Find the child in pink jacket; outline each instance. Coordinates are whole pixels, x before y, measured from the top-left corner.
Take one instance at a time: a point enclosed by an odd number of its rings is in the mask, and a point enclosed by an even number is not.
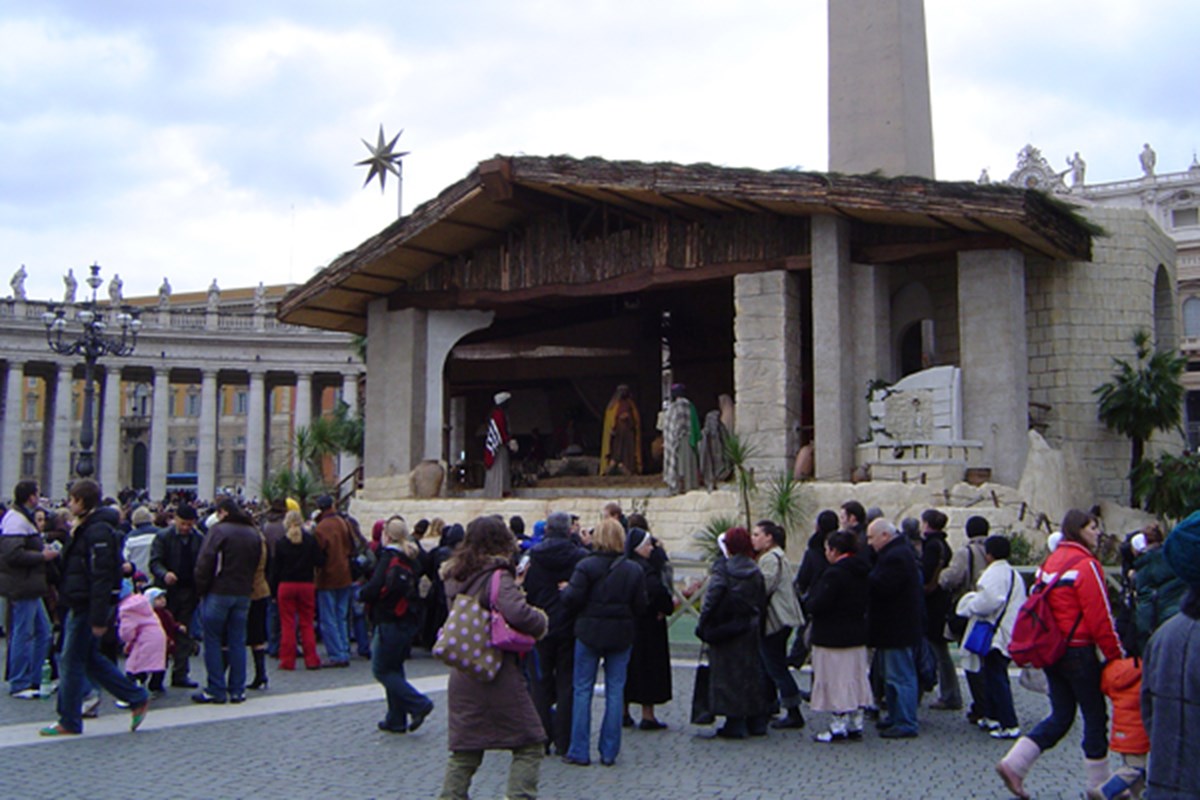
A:
[[[149,679],[157,676],[160,682],[166,666],[167,637],[148,599],[143,594],[133,593],[121,600],[118,606],[118,629],[126,657],[125,669],[130,678],[144,684]]]

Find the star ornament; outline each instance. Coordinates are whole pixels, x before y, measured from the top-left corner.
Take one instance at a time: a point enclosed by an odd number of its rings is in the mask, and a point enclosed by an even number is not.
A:
[[[380,124],[377,143],[373,146],[363,138],[362,142],[371,154],[369,158],[357,162],[355,166],[366,166],[370,168],[363,185],[366,186],[378,175],[382,194],[386,187],[386,175],[390,173],[400,177],[399,161],[411,151],[394,152],[395,145],[402,134],[403,129],[388,142],[385,137],[382,126]]]

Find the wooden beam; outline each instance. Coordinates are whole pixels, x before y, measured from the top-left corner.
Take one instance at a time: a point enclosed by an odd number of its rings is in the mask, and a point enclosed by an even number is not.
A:
[[[920,260],[936,259],[960,252],[987,249],[1013,249],[1014,243],[1011,238],[998,235],[985,235],[981,234],[929,242],[921,242],[869,245],[853,248],[852,260],[862,263],[875,265]]]

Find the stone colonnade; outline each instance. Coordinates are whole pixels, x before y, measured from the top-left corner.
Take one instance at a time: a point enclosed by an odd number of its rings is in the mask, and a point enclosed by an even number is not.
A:
[[[123,423],[121,381],[152,384],[149,411],[125,415],[126,421],[149,426],[147,488],[152,498],[161,498],[166,493],[172,420],[183,420],[171,414],[171,383],[200,383],[197,433],[197,496],[211,499],[217,489],[220,386],[228,384],[249,386],[244,415],[245,423],[245,469],[241,479],[247,495],[257,495],[266,475],[268,436],[267,396],[273,387],[295,385],[296,391],[291,430],[313,421],[313,389],[333,385],[340,386],[343,400],[355,410],[357,405],[359,371],[338,373],[257,368],[221,369],[211,366],[172,368],[109,359],[97,370],[96,477],[109,495],[120,490],[121,443]],[[40,449],[43,456],[41,474],[36,476],[46,496],[61,499],[71,478],[72,439],[76,434],[77,420],[72,397],[72,382],[83,373],[72,363],[37,360],[22,361],[10,355],[5,374],[4,404],[0,429],[3,456],[0,460],[0,486],[6,493],[22,476],[24,378],[37,377],[45,381]],[[342,457],[339,472],[344,476],[358,467],[355,459]]]

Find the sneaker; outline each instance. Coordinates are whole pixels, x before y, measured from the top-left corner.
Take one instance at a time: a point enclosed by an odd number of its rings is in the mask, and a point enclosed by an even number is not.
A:
[[[81,705],[81,716],[84,718],[94,718],[98,717],[102,697],[97,691],[84,698]]]
[[[135,732],[145,720],[150,702],[149,697],[145,701],[131,708],[131,714],[130,731]]]
[[[1000,728],[998,724],[996,728],[988,733],[993,739],[1007,740],[1018,739],[1021,735],[1021,731],[1019,727],[1007,728]]]
[[[58,723],[41,728],[38,735],[45,737],[67,736],[80,735],[81,732],[67,729]]]
[[[1000,723],[994,720],[984,717],[985,718],[980,718],[976,724],[981,730],[989,732],[1000,729]]]
[[[191,695],[191,700],[196,703],[203,704],[226,704],[226,698],[219,698],[208,693],[207,691],[202,690]]]
[[[9,694],[10,696],[16,699],[27,700],[34,700],[39,699],[43,696],[39,688],[29,688]]]
[[[120,709],[130,709],[131,705],[129,702],[118,699],[113,702],[115,706]]]
[[[812,738],[814,742],[823,743],[832,743],[846,741],[850,739],[848,732],[827,730],[814,734]]]

